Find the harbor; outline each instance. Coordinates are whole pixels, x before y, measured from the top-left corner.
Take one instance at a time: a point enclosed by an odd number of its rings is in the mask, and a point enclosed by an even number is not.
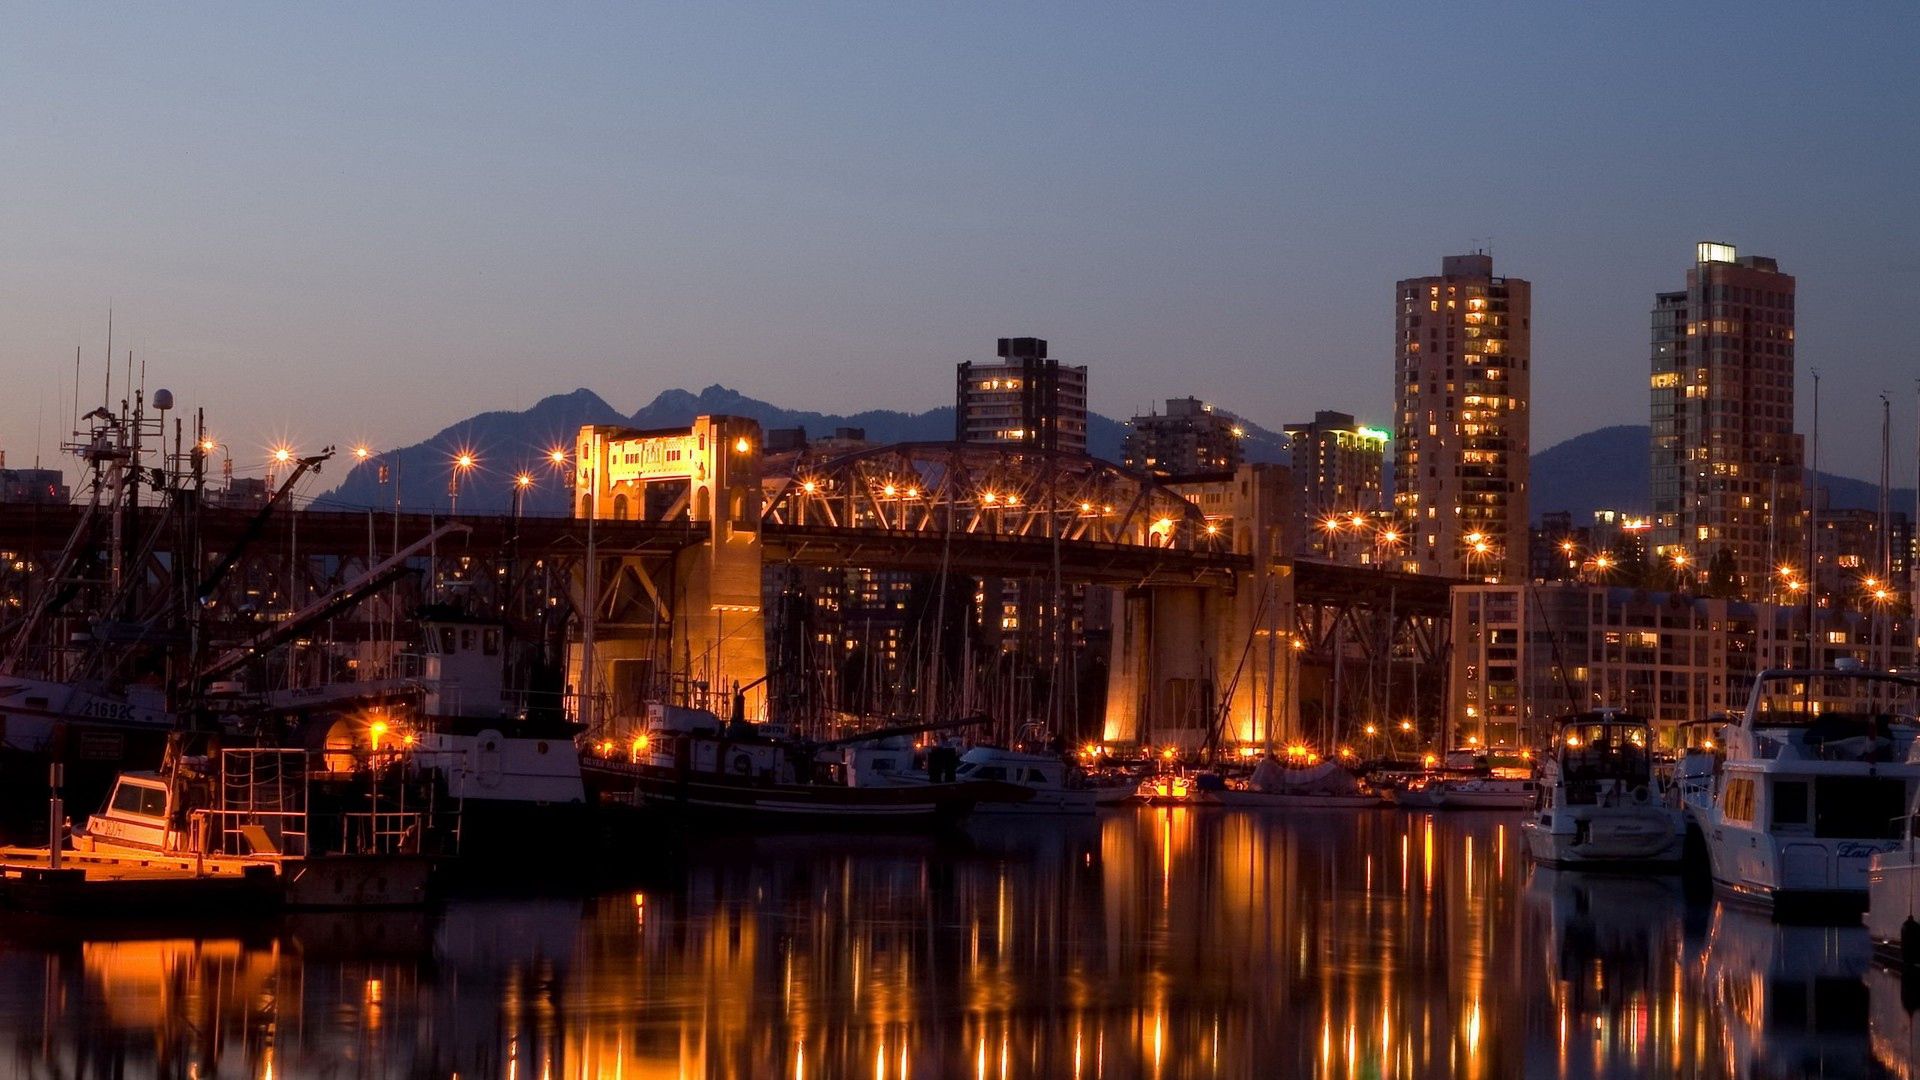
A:
[[[237,924],[24,926],[12,919],[0,948],[0,1028],[15,1055],[81,1074],[170,1075],[555,1075],[1206,1077],[1236,1075],[1476,1076],[1907,1075],[1920,1044],[1897,971],[1873,964],[1865,928],[1781,925],[1670,878],[1552,871],[1524,859],[1515,815],[1481,812],[1306,817],[1145,807],[1082,820],[980,822],[944,839],[895,836],[858,844],[801,833],[654,858],[638,881],[557,896],[502,892],[457,897],[431,910],[374,914],[304,913]]]
[[[0,474],[0,1080],[950,1080],[1920,1078],[1920,374],[1909,343],[1920,116],[1910,103],[1920,21],[1900,5],[1691,7],[892,5],[143,6],[106,3],[13,10],[1,41]]]

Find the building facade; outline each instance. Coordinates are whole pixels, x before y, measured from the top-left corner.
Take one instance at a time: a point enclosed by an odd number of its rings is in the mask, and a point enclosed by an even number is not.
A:
[[[1243,461],[1241,442],[1245,432],[1232,417],[1195,398],[1167,399],[1164,413],[1133,416],[1122,446],[1122,465],[1169,479],[1182,479],[1212,474],[1232,473]]]
[[[1657,294],[1652,316],[1651,486],[1656,556],[1670,563],[1685,562],[1704,585],[1710,573],[1732,573],[1740,595],[1761,599],[1775,592],[1770,579],[1782,563],[1801,563],[1803,445],[1794,429],[1794,348],[1795,280],[1769,258],[1740,255],[1731,244],[1698,243],[1695,264],[1688,272],[1684,291]]]
[[[1667,745],[1675,724],[1744,708],[1754,675],[1770,667],[1802,667],[1808,656],[1806,608],[1592,584],[1464,585],[1452,590],[1452,636],[1446,734],[1450,745],[1530,746],[1546,736],[1555,717],[1599,707],[1620,707],[1651,720]],[[1857,611],[1822,608],[1814,613],[1815,664],[1826,668],[1847,657],[1881,669],[1913,664],[1911,625],[1903,615],[1876,630],[1874,616]]]
[[[1284,427],[1289,444],[1295,490],[1292,553],[1307,557],[1349,562],[1367,562],[1405,550],[1397,530],[1379,528],[1384,495],[1383,472],[1389,433],[1358,424],[1352,415],[1333,411],[1317,411],[1312,421]]]
[[[1481,580],[1522,580],[1527,572],[1529,531],[1528,493],[1531,284],[1521,279],[1495,276],[1489,253],[1445,257],[1440,275],[1397,282],[1395,394],[1399,406],[1394,444],[1394,513],[1406,541],[1399,565],[1405,570]]]
[[[956,440],[961,442],[1010,444],[1021,447],[1085,454],[1087,443],[1087,367],[1064,365],[1048,356],[1048,343],[1044,338],[999,338],[996,362],[958,364],[956,398]]]

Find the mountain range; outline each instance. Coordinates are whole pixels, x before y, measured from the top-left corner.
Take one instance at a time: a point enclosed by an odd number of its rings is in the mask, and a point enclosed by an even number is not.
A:
[[[594,423],[650,428],[685,426],[700,414],[748,416],[767,428],[803,428],[813,437],[847,427],[864,429],[866,439],[880,443],[951,440],[954,433],[953,407],[943,406],[916,413],[882,410],[835,414],[787,409],[716,384],[697,393],[682,389],[666,390],[632,414],[624,414],[588,388],[544,398],[526,410],[488,412],[454,423],[426,440],[352,464],[343,481],[314,500],[323,505],[348,508],[391,507],[397,500],[411,509],[447,509],[451,501],[449,464],[458,453],[471,452],[480,464],[461,480],[460,509],[501,513],[511,509],[513,476],[524,469],[536,478],[522,505],[528,513],[565,513],[567,478],[551,469],[545,457],[552,447],[571,447],[580,425]],[[1643,425],[1617,425],[1589,431],[1532,454],[1531,511],[1536,519],[1547,512],[1568,511],[1581,524],[1600,508],[1645,513],[1649,506],[1649,428]],[[1833,508],[1874,508],[1877,504],[1877,486],[1867,481],[1822,473],[1821,483]],[[1284,462],[1288,456],[1283,434],[1238,417],[1245,431],[1248,460]],[[1118,461],[1126,423],[1092,413],[1088,419],[1089,453]],[[1894,509],[1913,507],[1913,491],[1892,492]],[[382,465],[389,483],[380,482]]]
[[[524,469],[536,478],[522,505],[527,513],[562,513],[566,511],[565,480],[550,468],[546,456],[553,447],[571,448],[580,425],[595,423],[654,429],[687,426],[698,415],[731,415],[753,418],[765,429],[802,428],[811,436],[829,435],[839,428],[863,428],[866,439],[879,443],[952,440],[955,432],[954,408],[947,405],[916,413],[882,410],[837,414],[787,409],[716,384],[696,393],[683,389],[666,390],[632,414],[624,414],[588,388],[546,398],[522,412],[492,411],[457,422],[418,444],[379,453],[365,462],[353,462],[342,482],[316,498],[316,504],[338,508],[388,508],[395,504],[392,477],[399,476],[399,501],[409,509],[447,509],[451,503],[449,463],[460,453],[472,453],[479,466],[460,481],[459,505],[462,510],[503,513],[511,508],[513,477]],[[1127,428],[1125,422],[1089,413],[1087,438],[1092,456],[1118,461]],[[1241,419],[1250,461],[1285,461],[1285,435]],[[379,480],[384,464],[389,483]]]

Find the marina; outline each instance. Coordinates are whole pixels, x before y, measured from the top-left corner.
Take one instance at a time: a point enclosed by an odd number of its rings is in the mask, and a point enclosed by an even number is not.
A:
[[[495,893],[455,897],[431,910],[364,914],[302,913],[220,929],[187,923],[30,930],[12,921],[0,941],[0,1032],[62,1068],[237,1075],[310,1075],[344,1059],[358,1075],[605,1075],[1199,1077],[1221,1075],[1534,1076],[1907,1075],[1919,1032],[1895,970],[1873,965],[1864,927],[1783,926],[1667,877],[1555,871],[1524,858],[1515,815],[1478,812],[1301,816],[1143,808],[1083,821],[1029,818],[978,823],[945,840],[895,835],[859,845],[800,833],[656,856],[622,886],[538,897]]]

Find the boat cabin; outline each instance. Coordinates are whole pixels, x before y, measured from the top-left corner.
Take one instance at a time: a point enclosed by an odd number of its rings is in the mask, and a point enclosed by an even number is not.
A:
[[[130,772],[120,774],[101,812],[89,817],[86,829],[87,835],[138,847],[164,848],[168,830],[170,803],[169,784],[155,772]]]
[[[502,624],[450,615],[424,618],[421,625],[423,635],[420,680],[425,690],[424,712],[430,716],[506,717],[512,711],[505,690],[505,628]]]
[[[1554,755],[1556,785],[1563,789],[1563,805],[1572,806],[1622,802],[1629,798],[1643,803],[1650,798],[1652,786],[1651,729],[1648,721],[1617,710],[1601,710],[1565,718],[1558,725]]]
[[[1920,678],[1888,672],[1867,672],[1859,663],[1844,664],[1831,671],[1784,670],[1768,671],[1758,676],[1743,721],[1725,734],[1731,756],[1763,760],[1857,762],[1906,762],[1920,731],[1915,712],[1920,709]]]

